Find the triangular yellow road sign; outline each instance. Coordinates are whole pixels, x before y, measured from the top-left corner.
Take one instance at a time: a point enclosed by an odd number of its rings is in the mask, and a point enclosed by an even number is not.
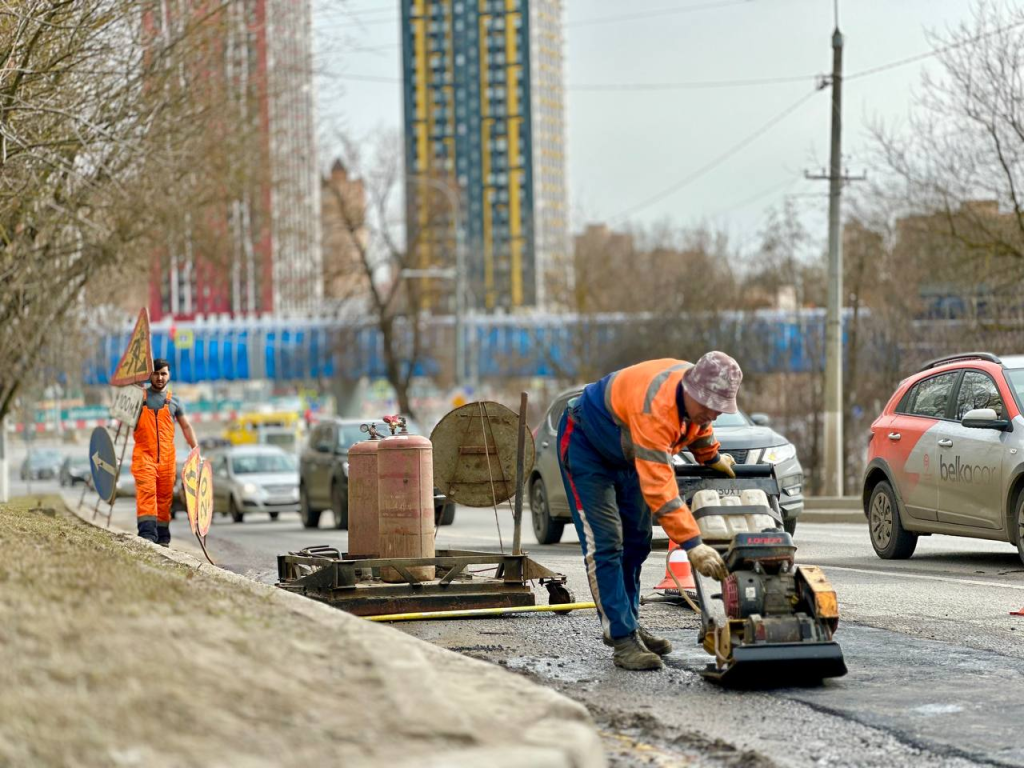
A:
[[[140,312],[131,338],[125,351],[114,371],[109,383],[114,386],[124,386],[143,382],[148,380],[153,370],[153,360],[148,309],[143,308]]]

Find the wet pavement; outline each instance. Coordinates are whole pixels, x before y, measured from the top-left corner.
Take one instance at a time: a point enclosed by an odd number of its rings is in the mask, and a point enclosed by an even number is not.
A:
[[[797,529],[798,561],[822,566],[838,591],[842,617],[836,638],[843,647],[850,674],[818,687],[739,692],[720,689],[698,676],[710,659],[696,644],[697,619],[688,609],[666,604],[644,605],[641,618],[649,627],[671,638],[675,646],[663,672],[629,673],[611,665],[610,650],[601,643],[595,613],[583,610],[563,617],[548,613],[483,619],[395,623],[395,628],[446,648],[494,663],[547,684],[587,705],[603,733],[611,765],[626,767],[694,764],[740,766],[894,766],[1024,765],[1024,750],[1017,735],[1024,718],[1024,618],[1008,614],[1024,605],[1024,568],[1012,547],[1002,543],[934,536],[922,539],[914,557],[907,561],[879,561],[869,546],[866,526],[853,524],[801,524]],[[210,552],[221,566],[268,584],[276,581],[276,555],[316,543],[345,548],[346,532],[333,529],[329,513],[321,530],[307,530],[291,515],[274,522],[251,515],[240,525],[218,517],[209,536]],[[437,546],[498,551],[493,510],[459,509],[455,524],[438,531]],[[527,527],[523,543],[540,563],[567,575],[577,598],[589,599],[580,554],[569,528],[561,545],[538,546]],[[664,574],[664,551],[653,552],[641,580],[648,593]],[[176,547],[199,552],[181,515],[172,525]],[[134,520],[131,498],[115,504],[114,524],[128,529]],[[511,512],[499,509],[505,550],[511,541]],[[77,503],[79,489],[66,497]]]

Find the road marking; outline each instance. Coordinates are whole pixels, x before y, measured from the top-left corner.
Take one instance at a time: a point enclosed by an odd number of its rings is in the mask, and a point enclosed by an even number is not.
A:
[[[897,572],[827,565],[822,567],[826,572],[836,570],[882,576],[888,576],[945,582],[959,584],[966,584],[980,586],[1002,588],[1024,591],[1024,585],[985,581],[970,579],[965,579],[917,574],[906,572]]]

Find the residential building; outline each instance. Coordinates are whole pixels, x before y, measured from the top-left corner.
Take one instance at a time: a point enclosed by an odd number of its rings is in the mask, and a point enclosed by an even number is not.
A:
[[[567,245],[560,0],[402,0],[407,242],[417,269],[455,267],[457,239],[463,237],[468,261],[464,264],[468,306],[489,311],[512,311],[537,305],[543,291],[539,288],[548,251],[564,255]],[[423,304],[444,311],[454,309],[452,285],[431,276],[423,293]]]
[[[275,313],[304,314],[318,307],[323,295],[320,232],[320,182],[317,168],[312,77],[311,0],[238,0],[205,19],[211,31],[207,44],[196,52],[195,66],[181,74],[182,88],[207,97],[224,116],[205,138],[205,163],[195,178],[209,199],[191,210],[185,204],[177,222],[168,223],[165,248],[154,259],[149,292],[150,313],[155,322],[165,317],[189,319],[199,316],[249,316]],[[142,21],[154,45],[172,45],[182,25],[209,11],[199,0],[176,4],[163,4],[163,14],[147,14]]]
[[[340,160],[336,160],[329,174],[322,181],[323,281],[323,296],[326,304],[338,305],[365,298],[368,286],[368,280],[363,262],[363,253],[368,244],[365,222],[366,210],[366,197],[363,180],[350,177],[347,169]]]

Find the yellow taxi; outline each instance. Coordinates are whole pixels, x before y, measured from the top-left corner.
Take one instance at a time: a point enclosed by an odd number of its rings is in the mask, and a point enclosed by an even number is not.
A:
[[[292,411],[274,411],[270,412],[247,413],[240,415],[237,420],[230,423],[224,433],[224,437],[233,445],[267,444],[280,446],[286,450],[296,450],[301,438],[303,426],[303,420],[299,413]]]

